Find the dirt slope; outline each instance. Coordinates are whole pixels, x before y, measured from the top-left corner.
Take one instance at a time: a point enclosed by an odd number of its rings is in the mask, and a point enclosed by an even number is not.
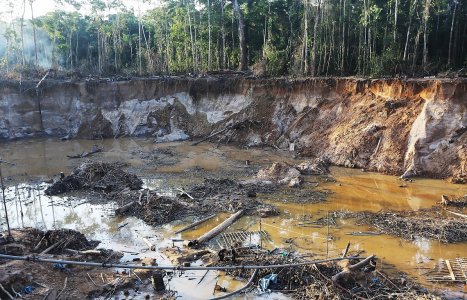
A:
[[[225,142],[235,142],[247,146],[273,145],[285,149],[293,142],[296,152],[306,156],[326,156],[334,164],[408,176],[417,175],[446,178],[454,175],[460,181],[465,180],[467,152],[467,79],[385,79],[367,80],[354,78],[264,79],[219,76],[202,78],[180,77],[165,77],[124,81],[62,82],[49,81],[36,93],[33,82],[0,82],[0,138],[7,139],[46,135],[61,137],[96,138],[126,135],[135,136],[153,136],[159,141],[203,137],[215,130],[225,129],[229,124],[234,126],[215,138]]]

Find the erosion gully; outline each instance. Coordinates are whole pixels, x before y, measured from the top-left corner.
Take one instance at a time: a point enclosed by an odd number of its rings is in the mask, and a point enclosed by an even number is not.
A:
[[[141,237],[148,237],[160,248],[173,245],[171,239],[193,239],[224,220],[227,214],[221,214],[190,231],[175,235],[175,231],[192,222],[196,216],[191,217],[158,227],[149,226],[139,219],[131,217],[115,217],[113,211],[119,203],[89,204],[85,198],[78,195],[59,197],[44,196],[46,181],[61,172],[69,173],[72,168],[87,159],[68,159],[66,155],[87,151],[95,144],[102,145],[105,151],[90,158],[94,160],[127,162],[129,171],[143,178],[146,187],[165,195],[174,194],[179,187],[186,187],[202,181],[204,177],[227,177],[240,179],[275,161],[293,160],[287,152],[268,149],[240,149],[236,147],[204,143],[194,147],[188,142],[154,144],[152,139],[121,138],[98,141],[81,140],[61,141],[53,139],[41,139],[23,140],[0,144],[0,152],[4,160],[16,163],[13,167],[3,165],[3,171],[8,188],[6,192],[8,212],[12,228],[35,227],[41,229],[69,228],[82,232],[90,239],[102,241],[99,247],[113,249],[124,253],[123,262],[145,257],[156,258],[159,264],[167,265],[172,262],[160,251],[148,251]],[[303,204],[286,201],[283,190],[269,195],[259,194],[261,201],[275,204],[280,210],[280,216],[262,219],[261,226],[270,236],[270,240],[261,241],[263,247],[272,249],[276,247],[298,251],[314,258],[333,257],[339,255],[349,241],[353,251],[365,250],[367,254],[375,253],[383,263],[381,267],[388,272],[404,272],[429,288],[440,291],[452,298],[465,296],[465,287],[428,284],[422,274],[433,268],[438,260],[466,256],[467,243],[447,244],[421,238],[411,241],[387,235],[363,236],[352,236],[350,232],[371,231],[367,226],[356,226],[353,220],[338,220],[338,225],[329,227],[330,241],[326,239],[328,227],[304,227],[302,221],[310,217],[314,219],[326,216],[329,211],[345,210],[355,212],[359,211],[400,210],[417,210],[435,205],[440,199],[440,195],[459,196],[467,194],[467,188],[463,185],[450,184],[440,180],[417,179],[403,184],[397,177],[357,170],[333,167],[331,173],[336,181],[325,181],[312,175],[307,177],[304,189],[317,188],[331,192],[327,201],[314,204]],[[205,271],[188,271],[179,276],[174,276],[167,286],[183,299],[204,299],[212,295],[213,286],[217,283],[231,290],[242,286],[242,282],[215,272],[210,272],[202,282],[197,283]],[[248,230],[260,230],[259,218],[246,216],[228,229],[229,231]],[[170,156],[148,157],[147,153],[155,153],[168,147],[174,151]],[[270,299],[287,299],[284,295],[274,293],[269,295]],[[6,229],[2,210],[1,226]],[[252,163],[248,166],[244,164],[246,160]],[[117,297],[125,298],[121,293]]]

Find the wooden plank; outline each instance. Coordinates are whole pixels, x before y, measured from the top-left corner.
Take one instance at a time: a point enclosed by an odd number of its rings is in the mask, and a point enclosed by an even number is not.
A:
[[[449,260],[445,260],[446,264],[450,274],[452,281],[455,281],[456,279],[456,278],[454,274]]]

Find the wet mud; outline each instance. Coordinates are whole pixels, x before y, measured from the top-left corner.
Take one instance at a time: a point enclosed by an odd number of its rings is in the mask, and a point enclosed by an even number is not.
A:
[[[433,180],[416,178],[411,181],[403,181],[394,177],[352,169],[329,168],[330,174],[312,175],[300,172],[304,182],[298,187],[269,183],[256,177],[260,169],[268,169],[277,161],[298,167],[307,161],[292,158],[289,152],[270,149],[239,149],[235,147],[205,143],[195,146],[187,142],[154,145],[152,140],[136,139],[122,139],[100,141],[104,151],[86,158],[69,160],[65,155],[90,150],[93,142],[75,140],[62,142],[50,140],[22,141],[0,145],[5,160],[16,162],[16,166],[3,169],[8,187],[6,191],[8,208],[12,228],[20,229],[28,226],[43,230],[66,228],[77,230],[89,239],[102,241],[99,247],[123,253],[122,262],[137,264],[148,259],[156,259],[159,265],[180,264],[178,248],[188,255],[207,248],[191,250],[179,242],[194,240],[225,220],[238,209],[246,207],[247,213],[224,232],[234,236],[240,232],[252,232],[250,239],[238,241],[242,247],[253,243],[269,250],[277,249],[309,259],[340,256],[350,241],[350,253],[358,253],[363,256],[376,254],[380,262],[377,269],[394,282],[402,272],[431,291],[453,298],[463,291],[463,286],[428,283],[423,274],[433,267],[435,261],[465,256],[465,238],[448,241],[455,243],[445,243],[419,235],[406,240],[389,231],[384,234],[364,236],[354,234],[375,231],[372,226],[332,215],[333,210],[377,215],[381,209],[391,210],[405,219],[406,214],[423,214],[424,210],[439,204],[441,195],[447,195],[451,200],[458,199],[467,193],[466,187]],[[117,184],[121,188],[108,190],[91,186],[57,196],[45,194],[45,190],[51,186],[50,179],[60,182],[59,173],[71,174],[84,163],[85,164],[126,162],[121,171],[140,177],[143,189],[131,190],[128,186]],[[210,298],[216,284],[226,288],[226,294],[245,284],[221,272],[211,272],[198,284],[205,271],[188,271],[181,274],[168,274],[165,280],[168,288],[183,299],[193,299],[192,289],[199,291],[196,299]],[[331,289],[314,269],[308,269],[309,282],[301,287],[294,286],[295,293],[278,294],[273,290],[272,297],[305,297],[322,292],[321,288],[326,285],[328,292],[351,298]],[[143,285],[132,285],[114,289],[111,294],[124,299],[126,291],[133,297],[142,298],[147,294],[155,297],[149,280],[145,276]],[[207,243],[208,256],[216,257],[227,237],[221,234]],[[212,213],[217,215],[213,218],[180,234],[176,231]],[[341,270],[342,266],[326,265],[319,268],[326,278]],[[213,261],[198,260],[201,255],[189,260],[191,265],[205,265]],[[465,215],[465,208],[456,206],[445,208]],[[149,251],[143,237],[155,245],[157,251]],[[132,203],[130,209],[122,214],[117,213],[118,209]],[[109,272],[88,270],[93,279],[99,278],[98,272]],[[56,277],[57,287],[63,285],[64,277]],[[267,238],[256,235],[260,231],[266,231]],[[260,297],[251,292],[249,297]],[[86,284],[95,287],[89,279]],[[38,148],[46,151],[29,151]],[[310,281],[321,282],[314,286]],[[246,259],[255,259],[248,254]],[[348,289],[356,287],[349,284]]]

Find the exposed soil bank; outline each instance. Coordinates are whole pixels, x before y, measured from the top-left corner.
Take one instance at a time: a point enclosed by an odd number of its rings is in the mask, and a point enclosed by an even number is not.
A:
[[[355,167],[406,176],[418,175],[443,178],[454,176],[460,182],[465,181],[467,154],[466,146],[467,142],[467,79],[407,79],[383,79],[367,80],[351,78],[277,79],[261,79],[238,77],[212,77],[200,78],[178,77],[163,77],[125,81],[44,82],[40,90],[36,91],[33,82],[0,82],[0,139],[10,139],[46,135],[65,137],[95,138],[121,136],[153,136],[159,141],[204,137],[213,132],[233,126],[213,138],[226,142],[232,141],[247,146],[273,145],[284,149],[294,142],[295,151],[306,156],[327,157],[332,164]]]

